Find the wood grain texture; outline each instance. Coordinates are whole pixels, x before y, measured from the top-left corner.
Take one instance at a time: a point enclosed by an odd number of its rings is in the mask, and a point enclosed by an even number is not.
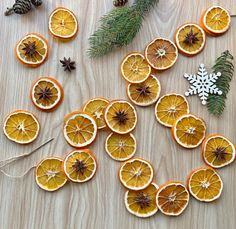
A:
[[[19,175],[45,157],[53,155],[63,157],[72,149],[65,141],[62,134],[63,118],[69,112],[79,109],[90,97],[101,96],[111,99],[120,98],[127,98],[125,92],[125,82],[120,76],[119,67],[121,59],[128,53],[134,51],[143,51],[146,44],[154,38],[160,36],[172,39],[176,28],[184,22],[198,22],[202,11],[213,4],[220,4],[236,15],[236,6],[234,0],[215,1],[169,0],[160,0],[158,5],[145,20],[142,28],[132,44],[100,59],[90,60],[85,53],[88,47],[88,37],[97,27],[99,18],[113,7],[112,0],[91,0],[87,1],[63,0],[44,0],[42,7],[23,16],[14,15],[7,17],[3,16],[6,7],[13,4],[14,0],[5,0],[0,2],[1,27],[0,44],[0,95],[1,130],[5,115],[16,109],[26,109],[35,113],[39,119],[42,127],[39,138],[32,144],[25,146],[20,146],[7,140],[0,130],[0,159],[29,152],[36,147],[51,137],[56,137],[52,143],[28,157],[13,163],[4,170],[11,174]],[[95,153],[99,163],[99,168],[93,180],[83,185],[75,184],[68,184],[56,193],[50,193],[44,192],[35,184],[33,170],[24,178],[16,180],[0,175],[0,229],[17,229],[32,228],[36,229],[95,228],[102,229],[135,228],[190,229],[209,228],[220,229],[224,228],[231,229],[236,228],[236,199],[235,195],[236,183],[235,175],[236,169],[235,163],[219,171],[224,183],[224,189],[221,198],[213,203],[207,204],[201,203],[192,198],[186,211],[180,216],[176,218],[163,216],[160,212],[150,219],[140,219],[133,216],[126,211],[123,200],[125,191],[118,180],[117,173],[120,164],[110,159],[104,151],[104,141],[109,132],[99,132],[98,138],[91,148]],[[203,165],[199,148],[192,150],[186,150],[176,145],[172,138],[170,130],[157,123],[154,116],[154,107],[147,108],[137,108],[139,121],[134,133],[138,142],[137,155],[151,161],[155,169],[155,180],[159,185],[169,180],[185,181],[189,172],[193,169]],[[207,37],[207,43],[203,53],[193,58],[186,58],[181,55],[173,68],[158,75],[162,85],[162,94],[170,92],[184,93],[188,86],[188,82],[182,78],[183,73],[197,71],[199,63],[205,63],[208,69],[213,65],[215,58],[228,48],[236,57],[235,39],[236,35],[236,19],[233,19],[231,28],[224,36],[217,38]],[[236,80],[234,76],[228,97],[226,109],[222,117],[218,119],[209,115],[206,108],[202,106],[199,99],[195,96],[188,99],[192,112],[202,117],[207,122],[207,132],[224,134],[236,144],[235,123],[236,108],[235,104],[236,88]],[[65,91],[65,98],[63,103],[56,112],[50,113],[40,112],[34,107],[29,98],[29,90],[32,84],[40,76],[54,76],[61,82]],[[20,64],[15,58],[13,50],[16,43],[21,37],[30,32],[36,32],[48,39],[50,46],[50,54],[47,62],[37,69],[29,69]],[[60,42],[49,35],[47,25],[48,17],[51,11],[58,6],[64,6],[74,11],[78,18],[80,27],[78,36],[72,42],[64,43]],[[60,66],[59,59],[65,56],[74,58],[77,65],[77,70],[70,74],[65,73]]]

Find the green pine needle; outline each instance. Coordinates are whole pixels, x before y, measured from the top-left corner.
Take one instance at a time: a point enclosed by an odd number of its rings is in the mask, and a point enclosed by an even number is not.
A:
[[[216,116],[220,116],[223,112],[226,105],[225,102],[226,98],[227,100],[227,95],[230,89],[230,83],[232,79],[234,71],[233,57],[228,50],[224,52],[223,52],[220,57],[217,58],[215,64],[212,69],[214,73],[221,72],[221,75],[216,82],[216,86],[223,92],[222,95],[216,95],[210,94],[207,101],[207,105],[208,111],[212,114]]]
[[[90,57],[99,57],[104,55],[112,51],[113,49],[127,45],[132,42],[132,41],[140,29],[142,24],[142,21],[146,13],[150,11],[159,0],[136,0],[131,7],[123,7],[114,9],[106,15],[102,17],[100,21],[101,25],[98,29],[89,39],[90,49],[89,47],[88,53]]]

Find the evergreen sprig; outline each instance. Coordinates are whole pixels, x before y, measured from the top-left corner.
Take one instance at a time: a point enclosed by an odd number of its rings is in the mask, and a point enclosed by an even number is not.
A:
[[[102,17],[100,20],[100,26],[89,39],[90,47],[88,51],[89,56],[93,58],[102,56],[112,51],[113,49],[127,45],[132,42],[132,41],[140,29],[145,15],[150,11],[159,0],[136,0],[132,6],[128,7],[115,8],[110,12]]]
[[[207,105],[208,111],[212,114],[216,116],[220,116],[223,112],[226,105],[225,102],[226,98],[227,100],[227,95],[230,89],[230,82],[232,79],[234,71],[233,57],[227,49],[226,51],[222,53],[220,57],[217,58],[215,64],[212,69],[214,73],[221,72],[221,76],[217,79],[216,84],[217,87],[223,92],[222,95],[216,95],[210,94],[207,101]]]

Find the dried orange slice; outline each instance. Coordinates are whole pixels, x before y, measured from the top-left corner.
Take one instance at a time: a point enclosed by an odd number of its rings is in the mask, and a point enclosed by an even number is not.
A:
[[[89,145],[95,140],[97,133],[97,128],[96,121],[89,115],[85,113],[81,112],[73,112],[66,116],[64,123],[64,136],[67,142],[72,146],[78,148],[84,147]]]
[[[63,162],[64,161],[58,158],[53,157],[51,158],[47,158],[41,161],[37,166],[35,172],[35,176],[36,182],[41,189],[48,191],[55,191],[59,189],[64,186],[67,181],[67,178],[62,168]]]
[[[27,144],[33,142],[38,136],[40,130],[40,126],[38,121],[37,119],[31,112],[22,110],[18,110],[9,114],[6,119],[4,123],[4,128],[3,126],[4,133],[8,139],[17,143],[22,144]]]
[[[137,121],[137,114],[135,109],[132,104],[126,101],[122,100],[115,100],[111,102],[110,102],[104,112],[104,116],[107,126],[114,132],[120,134],[126,134],[132,131],[136,127]]]
[[[234,145],[226,138],[223,136],[216,134],[218,135],[209,135],[205,140],[202,145],[202,153],[204,161],[210,166],[214,168],[220,168],[225,166],[233,162],[235,159],[236,154]]]
[[[96,121],[96,122],[98,129],[102,129],[106,127],[106,124],[104,118],[104,110],[109,102],[109,101],[103,98],[93,98],[95,99],[91,99],[84,105],[83,110],[86,113],[90,114]]]
[[[119,178],[122,184],[127,188],[131,190],[141,190],[147,188],[151,183],[153,179],[153,169],[151,164],[145,160],[139,158],[135,158],[127,161],[120,167],[119,174]]]
[[[154,69],[159,70],[165,70],[173,66],[177,60],[178,56],[178,51],[176,45],[171,41],[167,39],[161,38],[157,38],[150,43],[149,43],[145,50],[145,57],[148,62]]]
[[[137,84],[131,84],[133,83],[128,84],[127,89],[127,94],[130,100],[135,104],[139,106],[147,106],[151,105],[156,102],[159,97],[161,89],[161,86],[159,80],[154,76],[150,75],[144,82]]]
[[[155,107],[155,114],[157,121],[163,125],[168,127],[172,127],[177,119],[183,115],[188,114],[189,112],[189,105],[187,100],[183,95],[172,93],[174,94],[167,94],[162,96],[158,101]]]
[[[220,177],[213,168],[200,168],[191,172],[188,179],[187,183],[189,191],[193,197],[200,201],[206,202],[210,202],[215,200],[219,198],[222,192],[223,188],[223,183]]]
[[[58,7],[52,12],[49,18],[49,30],[53,36],[64,39],[69,39],[75,36],[78,30],[78,22],[76,17],[72,11],[63,7]]]
[[[158,190],[156,197],[156,202],[158,207],[163,214],[171,216],[177,216],[181,214],[186,208],[188,206],[189,200],[189,193],[187,189],[182,183],[178,182],[168,182],[160,187]]]
[[[158,211],[158,208],[156,202],[156,195],[158,188],[158,187],[155,183],[151,183],[148,187],[142,190],[138,191],[134,191],[130,190],[126,191],[125,196],[125,205],[128,211],[132,214],[139,217],[144,218],[152,216]]]
[[[187,114],[182,116],[178,119],[177,120],[172,128],[172,132],[175,139],[177,143],[186,148],[195,148],[199,146],[201,144],[205,137],[206,131],[206,127],[205,123],[202,119],[195,116],[191,114]]]
[[[31,33],[23,37],[17,44],[15,50],[16,55],[19,61],[24,64],[30,67],[37,67],[43,63],[46,59],[48,55],[48,43],[46,39],[39,35],[35,33]]]
[[[181,53],[188,56],[192,56],[197,54],[201,52],[203,49],[205,45],[206,39],[204,30],[198,25],[193,23],[189,23],[182,25],[176,32],[175,37],[175,41],[178,48]]]
[[[88,149],[85,149],[81,150],[76,150],[72,152],[65,158],[63,167],[66,175],[67,175],[68,179],[74,182],[81,183],[87,182],[89,180],[94,176],[97,168],[97,165],[96,160],[92,152]]]
[[[212,6],[205,11],[201,18],[201,24],[204,30],[210,35],[211,35],[215,36],[224,34],[229,28],[231,23],[231,18],[229,13],[227,10],[220,6]]]
[[[147,62],[142,54],[138,53],[132,53],[125,57],[126,58],[122,61],[121,68],[121,73],[125,80],[131,83],[140,83],[146,80],[149,76],[151,72],[151,68]]]
[[[124,161],[130,159],[135,154],[136,150],[136,140],[135,138],[131,133],[122,135],[114,133],[111,133],[106,139],[105,145],[105,149],[108,155],[113,159],[117,161]]]
[[[45,111],[51,111],[55,109],[59,106],[63,99],[64,93],[63,94],[63,89],[59,82],[55,79],[51,77],[42,77],[37,80],[33,85],[31,91],[31,99],[34,105],[38,108]]]

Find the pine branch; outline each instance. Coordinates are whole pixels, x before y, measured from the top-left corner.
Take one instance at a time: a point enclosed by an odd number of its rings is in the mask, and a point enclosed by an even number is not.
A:
[[[212,69],[214,73],[221,72],[221,75],[216,82],[216,86],[223,92],[222,95],[216,95],[210,94],[208,98],[207,103],[208,111],[212,114],[216,116],[220,116],[223,112],[226,105],[225,102],[226,98],[227,100],[227,95],[230,89],[230,83],[232,79],[234,71],[233,57],[227,49],[226,51],[222,53],[220,57],[217,58],[215,64]]]
[[[149,10],[160,0],[136,0],[134,4],[130,7],[123,7],[114,9],[106,15],[101,18],[100,22],[100,26],[89,39],[90,49],[89,47],[88,53],[90,57],[99,57],[104,55],[112,51],[113,49],[127,45],[132,42],[132,41],[140,29],[142,24],[142,21],[147,12],[151,11]]]

